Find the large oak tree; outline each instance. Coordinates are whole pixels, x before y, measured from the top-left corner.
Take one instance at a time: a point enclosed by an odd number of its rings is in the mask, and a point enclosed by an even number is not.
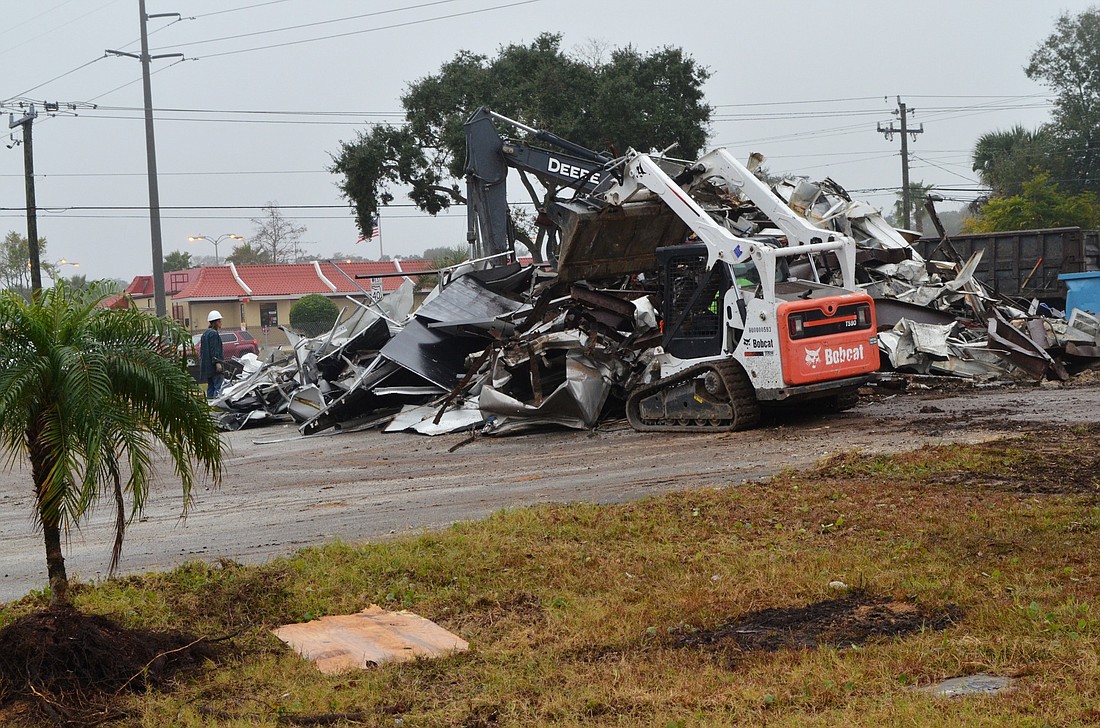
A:
[[[711,74],[679,48],[667,47],[644,53],[630,46],[596,54],[568,53],[561,49],[561,35],[546,33],[527,45],[505,45],[494,58],[462,51],[440,68],[439,72],[411,83],[401,100],[407,122],[403,126],[380,125],[359,133],[333,156],[331,171],[341,176],[340,188],[355,210],[358,228],[368,234],[377,220],[380,207],[392,203],[399,187],[419,209],[434,215],[466,200],[460,188],[465,156],[464,121],[482,105],[536,128],[545,129],[578,144],[595,150],[662,149],[676,143],[678,155],[694,159],[705,144],[712,108],[705,103],[702,86]]]
[[[1057,141],[1056,153],[1063,156],[1072,175],[1059,180],[1060,186],[1072,193],[1083,191],[1100,192],[1100,8],[1094,7],[1075,16],[1063,14],[1056,23],[1054,32],[1034,51],[1025,70],[1029,78],[1042,82],[1055,92],[1053,118],[1050,129]]]

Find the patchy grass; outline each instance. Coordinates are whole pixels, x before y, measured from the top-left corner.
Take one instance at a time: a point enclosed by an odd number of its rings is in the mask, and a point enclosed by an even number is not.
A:
[[[119,697],[131,725],[271,725],[556,726],[905,725],[1086,725],[1100,721],[1100,565],[1100,501],[1096,496],[1100,435],[1094,427],[971,446],[932,447],[893,457],[846,454],[823,462],[814,470],[736,487],[700,482],[700,489],[617,506],[548,506],[504,512],[427,536],[383,544],[332,544],[258,567],[191,563],[172,572],[120,579],[76,590],[77,606],[144,629],[180,628],[213,638],[230,636],[237,655],[178,682],[171,691]],[[279,624],[360,610],[370,604],[414,611],[457,633],[472,644],[468,653],[332,676],[323,676],[269,634]],[[943,700],[912,689],[951,676],[980,672],[1013,676],[1016,688],[1000,696]],[[0,610],[0,624],[42,606],[38,594]],[[828,587],[836,579],[851,587],[844,593]],[[0,718],[18,726],[17,708]]]

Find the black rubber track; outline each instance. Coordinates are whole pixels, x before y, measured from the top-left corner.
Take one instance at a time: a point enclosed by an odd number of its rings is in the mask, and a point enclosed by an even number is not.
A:
[[[717,432],[747,430],[757,426],[760,420],[760,406],[749,378],[743,367],[737,361],[726,360],[701,363],[647,385],[643,385],[632,391],[627,400],[626,411],[628,421],[635,430],[642,431],[677,432]],[[671,389],[682,383],[702,376],[709,371],[713,371],[721,378],[731,405],[733,415],[731,419],[714,420],[701,413],[699,417],[679,416],[675,419],[643,420],[640,413],[640,401],[660,391]]]

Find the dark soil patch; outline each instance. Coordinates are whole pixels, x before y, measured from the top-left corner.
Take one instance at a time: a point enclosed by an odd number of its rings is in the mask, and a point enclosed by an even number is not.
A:
[[[218,651],[209,641],[179,632],[159,632],[129,629],[104,616],[83,613],[67,608],[51,608],[21,617],[0,630],[0,708],[22,702],[31,714],[45,723],[56,725],[93,725],[125,717],[112,707],[112,699],[123,693],[141,692],[164,685],[178,672],[199,667],[206,659],[216,659]]]
[[[855,477],[869,479],[887,477],[906,480],[918,479],[926,485],[951,486],[975,491],[992,490],[1031,494],[1100,496],[1100,423],[1076,425],[1070,428],[1052,428],[1047,424],[1012,422],[1015,431],[1012,437],[968,445],[927,445],[917,450],[887,457],[857,453],[846,453],[829,459],[812,472],[819,477]],[[989,423],[983,423],[982,428],[993,429]],[[886,464],[876,469],[878,461]]]
[[[976,466],[974,470],[964,469],[954,473],[943,473],[933,478],[932,483],[976,489],[988,489],[1030,494],[1100,495],[1100,438],[1093,427],[1080,427],[1077,433],[1062,431],[1033,431],[1020,438],[989,442],[974,447]],[[1026,457],[1014,458],[1011,468],[993,468],[987,471],[979,466],[983,462],[994,462],[1010,449],[1026,452]]]
[[[843,647],[861,644],[874,637],[903,635],[926,629],[942,630],[952,625],[962,614],[957,607],[949,606],[938,612],[925,611],[911,603],[857,592],[844,597],[817,602],[803,607],[771,608],[749,613],[734,621],[712,630],[699,630],[681,636],[673,643],[679,647],[702,647],[735,657],[738,653],[772,652],[782,649],[813,648],[824,645]]]

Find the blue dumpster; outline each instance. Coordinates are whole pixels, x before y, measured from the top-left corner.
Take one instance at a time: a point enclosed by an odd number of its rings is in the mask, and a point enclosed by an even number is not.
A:
[[[1095,314],[1100,313],[1100,270],[1080,273],[1060,274],[1058,278],[1066,283],[1068,290],[1066,298],[1066,316],[1069,317],[1073,309],[1077,308]]]

